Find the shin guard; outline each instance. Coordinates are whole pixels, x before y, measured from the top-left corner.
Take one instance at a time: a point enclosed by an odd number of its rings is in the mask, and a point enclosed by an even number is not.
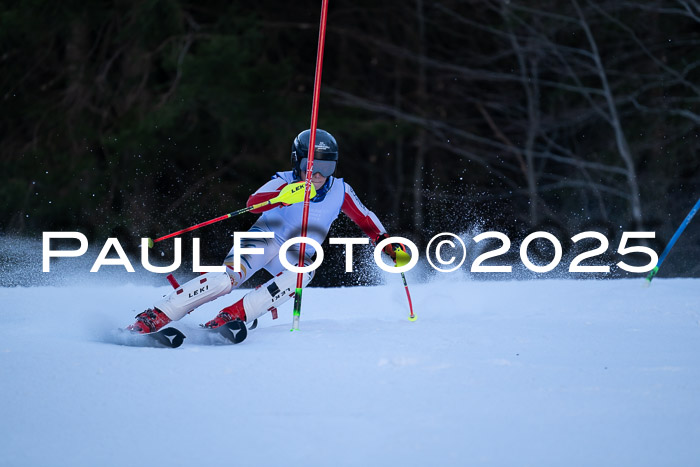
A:
[[[217,298],[230,292],[233,288],[230,276],[225,272],[210,272],[195,278],[182,285],[154,305],[173,321],[179,320],[191,311],[201,305]]]
[[[280,306],[294,296],[296,287],[297,273],[287,270],[285,270],[264,284],[255,289],[244,296],[243,301],[247,322],[251,322],[271,310]],[[304,288],[310,282],[314,275],[314,270],[303,274],[303,284]]]

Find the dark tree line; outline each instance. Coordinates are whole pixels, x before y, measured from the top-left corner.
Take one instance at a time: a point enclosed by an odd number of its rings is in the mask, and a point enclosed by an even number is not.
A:
[[[587,228],[626,230],[654,229],[666,240],[700,194],[700,5],[694,0],[379,1],[330,1],[319,126],[334,132],[341,146],[340,176],[345,176],[391,230],[421,240],[441,230],[463,231],[474,225],[516,233],[538,228],[565,229],[572,234]],[[81,230],[94,239],[116,234],[135,237],[165,233],[235,209],[275,171],[287,169],[291,138],[309,124],[320,2],[253,2],[151,0],[81,2],[3,1],[0,8],[0,105],[2,232],[32,234],[47,230]],[[246,227],[251,219],[234,221],[214,233]]]

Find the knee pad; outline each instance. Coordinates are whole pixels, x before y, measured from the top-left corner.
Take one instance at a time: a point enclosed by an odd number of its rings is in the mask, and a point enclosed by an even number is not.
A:
[[[195,278],[182,285],[154,305],[173,321],[178,320],[185,316],[189,312],[203,304],[215,299],[230,292],[233,287],[231,279],[226,272],[210,272]]]
[[[287,270],[285,270],[267,282],[244,296],[243,301],[247,322],[251,322],[264,314],[288,301],[295,294],[297,273]],[[311,271],[303,274],[303,285],[304,287],[313,279],[315,271]]]

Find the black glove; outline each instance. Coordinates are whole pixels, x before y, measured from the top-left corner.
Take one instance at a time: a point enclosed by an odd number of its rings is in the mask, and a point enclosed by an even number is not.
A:
[[[399,250],[406,252],[406,248],[403,244],[399,243],[390,243],[383,248],[383,252],[390,256],[395,263],[396,261],[396,251]],[[379,236],[375,241],[375,244],[378,244],[385,239],[390,237],[385,233]]]

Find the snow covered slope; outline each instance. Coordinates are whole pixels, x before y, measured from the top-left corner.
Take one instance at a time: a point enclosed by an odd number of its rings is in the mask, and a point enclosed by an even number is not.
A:
[[[132,286],[0,288],[0,466],[85,466],[164,465],[319,466],[332,465],[411,466],[441,465],[632,466],[697,465],[700,449],[700,279],[655,280],[650,289],[641,288],[642,280],[586,281],[562,280],[496,282],[448,281],[411,285],[418,322],[408,322],[404,290],[398,278],[395,284],[365,288],[309,289],[305,292],[300,333],[290,333],[290,304],[283,308],[276,322],[267,315],[245,343],[237,346],[202,345],[197,325],[243,294],[240,290],[200,309],[177,324],[189,337],[180,349],[135,348],[113,344],[114,329],[131,323],[134,315],[169,288]]]

